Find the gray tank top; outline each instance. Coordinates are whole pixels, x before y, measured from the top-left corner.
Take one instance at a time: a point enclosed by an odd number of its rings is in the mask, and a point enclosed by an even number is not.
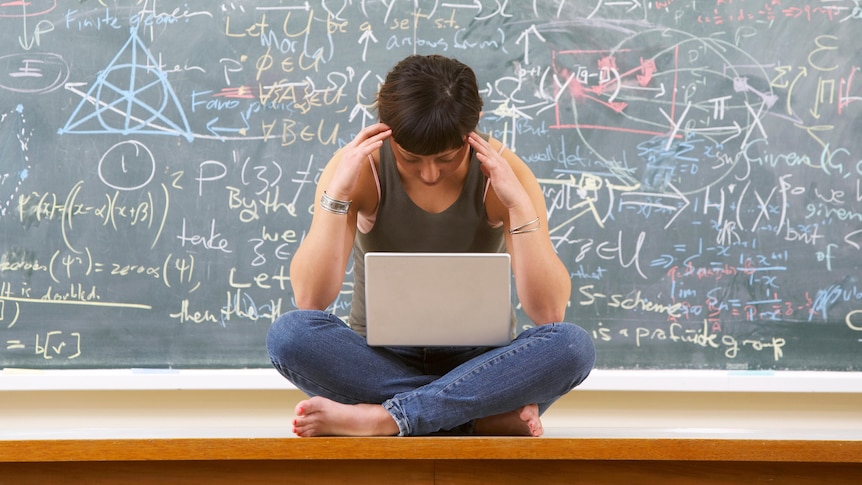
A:
[[[349,323],[353,329],[362,335],[366,334],[364,254],[373,251],[402,252],[505,252],[505,241],[502,227],[494,228],[489,224],[484,203],[484,198],[487,179],[480,169],[480,163],[471,149],[467,176],[461,194],[453,204],[441,213],[436,214],[427,212],[416,205],[408,196],[402,185],[391,146],[387,139],[380,150],[379,176],[381,193],[375,223],[368,233],[357,232],[354,244],[354,284]]]

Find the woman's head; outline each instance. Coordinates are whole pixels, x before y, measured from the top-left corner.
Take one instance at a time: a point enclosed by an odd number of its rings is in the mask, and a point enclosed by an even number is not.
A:
[[[461,147],[465,142],[465,137],[477,127],[482,105],[475,74],[472,69],[459,61],[438,55],[423,56],[413,55],[399,62],[388,74],[377,96],[377,108],[380,121],[392,128],[392,136],[396,143],[409,152],[419,155],[430,155]]]

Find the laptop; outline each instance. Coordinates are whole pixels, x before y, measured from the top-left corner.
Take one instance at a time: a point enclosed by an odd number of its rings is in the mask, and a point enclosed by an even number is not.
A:
[[[505,253],[420,253],[370,252],[365,254],[366,316],[367,344],[374,346],[502,346],[512,342],[513,324],[511,294],[511,269],[510,256]]]

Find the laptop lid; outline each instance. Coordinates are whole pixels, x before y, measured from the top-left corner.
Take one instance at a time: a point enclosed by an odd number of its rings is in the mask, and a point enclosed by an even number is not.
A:
[[[366,312],[367,340],[370,346],[499,346],[508,344],[512,340],[513,327],[511,295],[511,273],[510,256],[505,253],[416,253],[370,252],[365,255]]]

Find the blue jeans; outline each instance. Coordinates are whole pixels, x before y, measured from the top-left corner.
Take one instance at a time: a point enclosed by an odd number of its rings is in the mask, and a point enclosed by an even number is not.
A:
[[[267,339],[267,348],[274,367],[297,387],[310,396],[322,396],[343,404],[369,403],[382,404],[395,420],[402,435],[425,435],[443,431],[469,434],[475,419],[512,411],[529,404],[538,404],[540,413],[544,412],[554,401],[578,385],[588,376],[594,365],[595,351],[591,336],[580,327],[569,323],[548,324],[524,330],[510,345],[497,348],[437,347],[373,347],[337,317],[324,311],[296,310],[283,315],[271,326]]]

